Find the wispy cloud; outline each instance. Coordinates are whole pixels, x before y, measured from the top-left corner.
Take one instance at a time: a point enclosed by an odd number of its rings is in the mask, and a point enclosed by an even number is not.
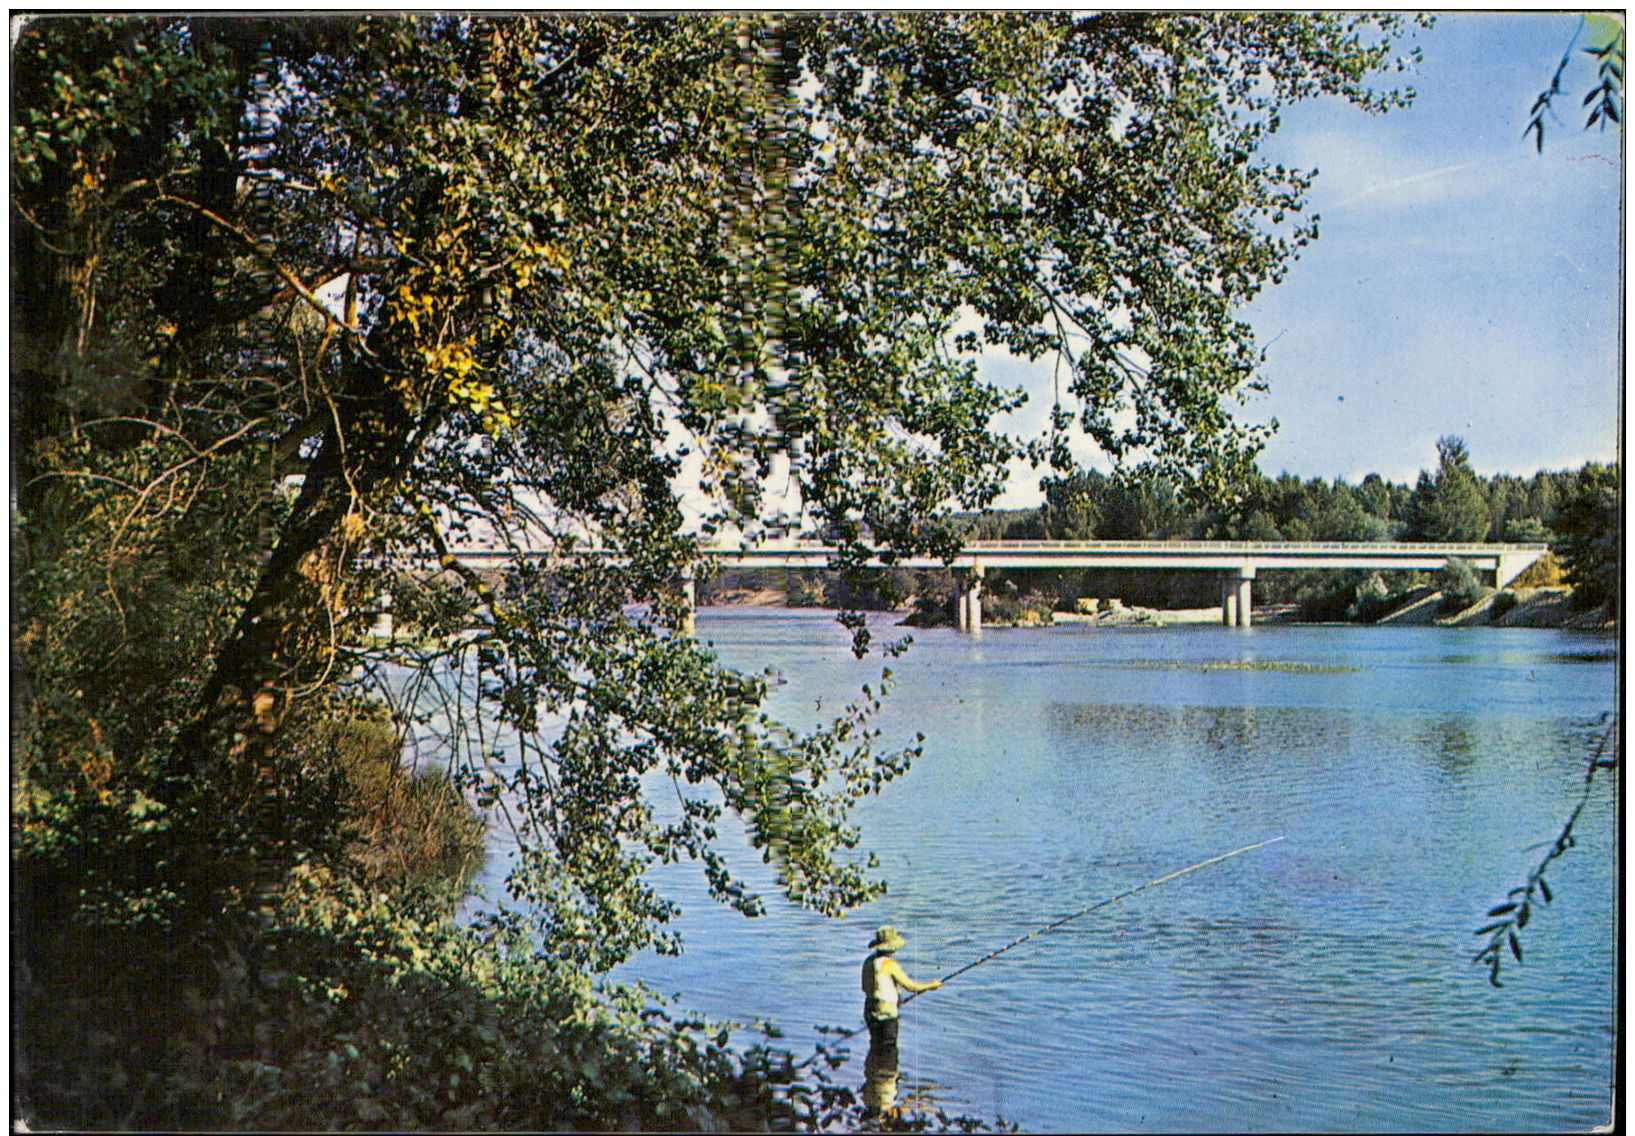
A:
[[[1449,186],[1436,184],[1439,180],[1472,168],[1480,164],[1475,161],[1467,161],[1368,185],[1337,204],[1336,208],[1343,208],[1371,198],[1394,198],[1401,203],[1445,196]]]

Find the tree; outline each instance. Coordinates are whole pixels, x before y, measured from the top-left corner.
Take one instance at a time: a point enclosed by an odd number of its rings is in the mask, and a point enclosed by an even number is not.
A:
[[[1592,608],[1606,603],[1613,617],[1619,611],[1622,574],[1622,531],[1619,506],[1620,481],[1618,468],[1590,462],[1578,474],[1576,488],[1559,507],[1549,525],[1558,535],[1551,549],[1562,562],[1566,579],[1574,585],[1574,606]]]
[[[1172,482],[1160,477],[1122,472],[1107,482],[1102,518],[1098,524],[1098,537],[1114,540],[1163,540],[1182,534],[1189,527],[1189,516]]]
[[[1359,503],[1369,515],[1384,521],[1390,521],[1393,516],[1393,505],[1390,488],[1377,473],[1371,473],[1366,475],[1355,493]]]
[[[1437,442],[1439,464],[1435,475],[1423,470],[1408,503],[1406,540],[1457,543],[1480,541],[1487,535],[1489,523],[1488,507],[1479,482],[1469,463],[1469,455],[1462,438],[1446,435]]]
[[[1048,479],[1042,485],[1044,501],[1038,517],[1039,536],[1044,539],[1063,540],[1095,540],[1102,518],[1108,491],[1108,478],[1096,470],[1088,470],[1061,477]]]
[[[798,736],[762,715],[763,681],[729,671],[683,633],[679,579],[696,552],[682,500],[706,501],[703,531],[756,521],[775,462],[784,462],[806,510],[841,539],[840,566],[858,564],[865,534],[900,552],[951,552],[960,536],[946,509],[987,505],[1021,446],[993,426],[1018,399],[979,380],[974,354],[984,346],[1065,358],[1061,428],[1073,418],[1109,453],[1209,484],[1244,466],[1258,439],[1224,410],[1257,365],[1249,329],[1233,315],[1316,234],[1301,214],[1308,177],[1257,155],[1288,102],[1327,93],[1379,111],[1407,97],[1365,83],[1392,62],[1398,21],[1348,16],[1110,14],[629,18],[39,18],[22,30],[13,54],[12,239],[19,858],[35,927],[92,902],[114,923],[256,909],[314,860],[347,865],[325,798],[320,726],[355,700],[389,700],[400,726],[439,740],[458,781],[485,801],[506,794],[524,848],[508,886],[541,951],[564,967],[596,973],[665,937],[672,906],[645,878],[654,861],[697,859],[718,898],[751,913],[760,906],[715,850],[718,817],[738,814],[794,899],[833,912],[877,893],[847,810],[905,769],[914,747],[880,749],[865,723],[872,692],[830,727]],[[385,583],[412,606],[429,551],[448,575],[416,644],[375,642],[366,632]],[[538,551],[498,583],[464,570],[450,553],[464,539]],[[436,686],[452,694],[449,714],[413,695]],[[642,787],[669,780],[671,813]],[[576,560],[588,540],[614,555]]]
[[[1468,607],[1482,597],[1488,589],[1481,583],[1476,571],[1467,560],[1460,558],[1450,558],[1445,566],[1437,574],[1437,585],[1443,596],[1441,608],[1445,611],[1456,611]]]

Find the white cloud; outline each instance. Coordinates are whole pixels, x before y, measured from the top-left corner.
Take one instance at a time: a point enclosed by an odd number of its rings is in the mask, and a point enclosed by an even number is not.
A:
[[[1462,162],[1374,183],[1355,192],[1334,207],[1339,210],[1370,199],[1382,204],[1399,207],[1446,201],[1451,198],[1478,192],[1476,179],[1453,176],[1478,166],[1477,162]]]

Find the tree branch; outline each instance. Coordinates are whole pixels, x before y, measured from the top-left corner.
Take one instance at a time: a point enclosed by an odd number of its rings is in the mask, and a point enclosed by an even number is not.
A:
[[[368,353],[363,329],[345,324],[300,278],[292,269],[267,254],[255,237],[210,209],[177,195],[162,192],[157,195],[157,200],[182,206],[238,238],[273,269],[291,290],[326,320],[326,326],[338,326],[356,339],[361,350]]]

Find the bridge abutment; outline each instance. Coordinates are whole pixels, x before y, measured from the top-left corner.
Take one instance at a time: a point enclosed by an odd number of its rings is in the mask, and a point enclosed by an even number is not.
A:
[[[1503,589],[1513,582],[1524,572],[1542,558],[1543,554],[1536,551],[1527,551],[1500,553],[1496,559],[1494,588]]]

